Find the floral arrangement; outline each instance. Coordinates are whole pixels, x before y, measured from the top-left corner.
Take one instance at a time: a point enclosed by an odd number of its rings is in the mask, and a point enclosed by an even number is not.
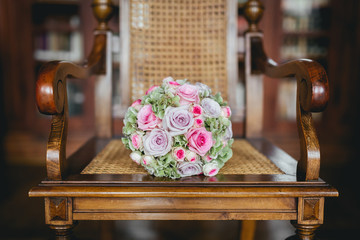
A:
[[[175,80],[170,77],[166,77],[161,86],[153,86],[147,90],[146,95],[132,103],[125,114],[122,141],[126,147],[132,151],[130,158],[136,163],[141,165],[152,175],[159,177],[168,177],[174,179],[189,176],[203,174],[207,176],[214,176],[232,156],[231,146],[233,142],[232,135],[232,127],[230,119],[231,111],[228,105],[223,100],[220,94],[212,95],[211,90],[207,85],[200,83],[192,84],[184,80]]]

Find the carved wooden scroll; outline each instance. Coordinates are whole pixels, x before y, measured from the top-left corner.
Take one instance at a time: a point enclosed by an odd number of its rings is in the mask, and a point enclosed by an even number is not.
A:
[[[66,145],[68,118],[68,110],[66,86],[66,80],[68,77],[81,78],[85,78],[92,74],[101,74],[105,72],[105,67],[107,44],[109,36],[107,29],[107,22],[110,18],[113,10],[113,6],[111,1],[101,0],[94,0],[93,5],[94,13],[99,23],[95,34],[94,45],[91,53],[86,62],[82,65],[77,65],[70,62],[60,61],[49,62],[43,65],[38,76],[36,87],[36,100],[39,111],[44,114],[53,115],[51,126],[51,130],[47,146],[46,160],[47,172],[47,176],[49,180],[61,180],[66,170]]]
[[[311,112],[319,112],[325,109],[329,98],[329,86],[327,76],[325,70],[319,63],[306,59],[291,61],[280,65],[266,56],[263,48],[262,37],[262,33],[247,33],[251,39],[251,72],[258,72],[274,78],[291,77],[296,77],[297,81],[297,123],[300,140],[300,145],[301,155],[298,164],[298,168],[297,175],[299,179],[308,180],[316,180],[319,178],[320,164],[320,149],[318,139],[313,124]]]

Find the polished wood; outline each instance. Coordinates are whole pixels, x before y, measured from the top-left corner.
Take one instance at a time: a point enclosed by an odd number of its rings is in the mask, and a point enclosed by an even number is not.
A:
[[[247,20],[249,24],[249,26],[248,31],[253,32],[259,31],[257,24],[260,21],[264,11],[264,7],[260,0],[250,0],[246,2],[244,8],[245,17]]]
[[[254,238],[256,226],[256,221],[252,220],[245,220],[247,221],[242,221],[241,229],[246,229],[246,231],[241,231],[240,238],[240,240],[253,240]]]
[[[49,179],[58,180],[62,179],[67,167],[66,154],[66,144],[68,120],[68,110],[66,84],[66,78],[71,76],[77,78],[85,78],[100,69],[103,64],[101,60],[105,58],[104,57],[106,46],[106,35],[100,34],[95,36],[95,42],[96,44],[85,65],[81,66],[68,62],[63,62],[55,61],[44,64],[39,73],[36,85],[36,100],[39,111],[44,114],[53,115],[51,125],[51,130],[47,146],[46,159],[47,175]]]
[[[299,198],[298,203],[299,212],[298,213],[298,223],[301,224],[322,224],[323,222],[324,210],[324,198],[322,197],[320,198]]]
[[[55,233],[55,239],[60,240],[67,240],[72,238],[72,229],[77,224],[73,220],[72,203],[72,199],[64,197],[57,197],[55,198],[51,197],[49,198],[45,198],[45,221],[49,226]]]
[[[72,229],[73,229],[75,225],[73,224],[71,225],[49,225],[50,229],[54,230],[55,234],[55,239],[58,240],[68,240],[73,239],[72,234],[73,234]]]
[[[93,0],[92,6],[94,15],[96,18],[98,22],[97,30],[109,30],[108,26],[108,22],[111,18],[113,14],[114,6],[112,1],[110,0]]]
[[[212,210],[229,212],[234,210],[239,211],[252,211],[257,210],[272,209],[277,211],[290,212],[295,208],[296,204],[293,198],[253,198],[251,202],[244,198],[236,198],[234,199],[222,197],[216,198],[202,198],[200,199],[192,197],[186,198],[174,198],[170,200],[165,197],[161,198],[146,198],[138,197],[140,198],[125,197],[123,198],[113,198],[109,199],[95,198],[75,198],[74,203],[74,212],[81,212],[92,211],[92,209],[96,209],[100,211],[107,212],[121,211],[125,212],[130,210],[142,212],[162,211],[164,212],[168,210],[185,211],[203,211]]]
[[[89,213],[74,213],[74,219],[79,220],[185,220],[189,221],[194,220],[240,220],[246,221],[263,220],[288,220],[293,219],[296,214],[282,213],[259,213],[253,212],[243,213],[231,212],[227,213],[221,212],[190,212],[178,213],[174,212],[170,213],[161,213],[131,212],[133,213],[124,212],[107,214],[95,212]]]
[[[32,29],[33,29],[31,11],[32,1],[24,0],[15,1],[7,0],[0,0],[0,7],[0,70],[2,90],[2,95],[1,93],[4,115],[4,119],[1,124],[6,128],[6,133],[13,129],[22,131],[35,128],[39,125],[35,117],[38,114],[34,108],[35,98],[33,88],[34,90],[35,74],[34,67],[32,59],[34,55],[31,36],[33,36]],[[15,31],[15,29],[21,29],[21,31]]]
[[[286,239],[287,240],[315,240],[315,232],[318,227],[320,227],[320,224],[308,225],[301,224],[297,224],[296,221],[291,221],[291,222],[296,229],[296,235],[293,236]]]
[[[29,194],[30,197],[174,197],[178,198],[195,197],[210,197],[215,198],[228,197],[232,198],[239,197],[249,198],[256,197],[319,197],[334,197],[338,196],[337,190],[327,185],[313,186],[273,186],[249,186],[238,184],[241,186],[217,186],[211,187],[206,185],[202,186],[199,183],[198,186],[186,186],[182,187],[178,186],[158,186],[158,185],[146,187],[142,186],[126,186],[122,187],[116,186],[102,186],[102,184],[97,184],[97,186],[60,186],[55,183],[53,185],[34,187]]]
[[[63,197],[48,197],[46,198],[45,199],[45,220],[46,224],[55,225],[72,225],[73,223],[72,210],[72,200],[71,198]]]

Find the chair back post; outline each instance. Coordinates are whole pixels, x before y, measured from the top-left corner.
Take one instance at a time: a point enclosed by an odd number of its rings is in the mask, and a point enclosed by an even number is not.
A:
[[[226,38],[227,44],[227,77],[228,83],[227,87],[228,97],[228,102],[233,112],[232,117],[235,121],[238,119],[242,119],[242,106],[237,106],[237,98],[238,98],[236,90],[239,76],[237,49],[238,47],[237,37],[238,33],[237,22],[238,15],[237,0],[227,0],[227,40]]]
[[[106,39],[106,47],[105,54],[102,60],[102,66],[99,70],[95,80],[95,100],[94,104],[95,108],[95,133],[97,137],[104,138],[110,137],[113,135],[112,112],[112,33],[108,26],[108,22],[111,18],[113,14],[114,6],[111,0],[93,0],[92,6],[94,15],[98,21],[98,25],[94,31],[94,35],[105,35]]]
[[[120,88],[121,100],[122,114],[124,117],[127,107],[131,104],[130,100],[131,96],[130,87],[130,41],[130,4],[128,0],[120,0],[120,58],[120,76],[121,90]]]
[[[264,8],[262,4],[259,0],[250,0],[245,4],[244,9],[245,17],[249,24],[249,28],[245,34],[245,90],[245,109],[246,113],[245,124],[245,138],[257,138],[261,137],[263,129],[263,100],[264,96],[263,81],[263,74],[255,69],[252,65],[251,38],[256,37],[262,38],[263,36],[262,32],[258,28],[258,24],[263,14]]]

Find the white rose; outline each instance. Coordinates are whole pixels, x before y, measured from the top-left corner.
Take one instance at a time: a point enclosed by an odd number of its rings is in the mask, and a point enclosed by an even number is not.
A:
[[[185,157],[188,162],[196,162],[198,159],[198,155],[194,152],[190,151],[186,151],[186,155]]]
[[[135,151],[131,153],[130,156],[131,159],[138,164],[140,164],[140,162],[142,158],[142,156],[140,152],[139,151]]]
[[[142,163],[145,165],[152,165],[150,164],[154,163],[155,160],[153,156],[145,155],[142,160]]]
[[[214,163],[208,163],[203,166],[203,174],[206,176],[214,176],[219,172],[219,168],[217,163],[213,162]]]

